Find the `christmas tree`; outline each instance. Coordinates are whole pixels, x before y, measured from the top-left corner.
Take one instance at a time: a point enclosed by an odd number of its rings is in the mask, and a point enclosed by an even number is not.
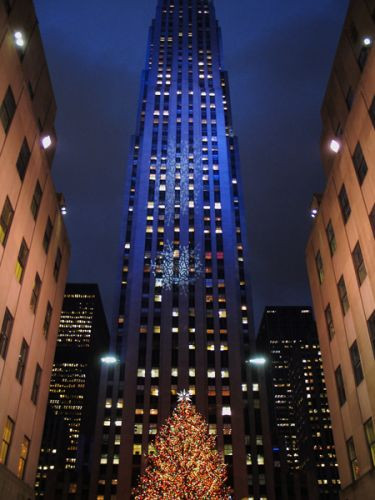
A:
[[[152,451],[148,456],[146,469],[133,493],[135,500],[156,500],[160,499],[171,500],[184,499],[215,500],[222,500],[230,498],[229,489],[225,486],[226,476],[226,466],[222,457],[215,448],[215,437],[208,434],[208,426],[203,418],[191,403],[189,394],[184,391],[179,394],[179,402],[171,417],[169,417],[156,436]]]

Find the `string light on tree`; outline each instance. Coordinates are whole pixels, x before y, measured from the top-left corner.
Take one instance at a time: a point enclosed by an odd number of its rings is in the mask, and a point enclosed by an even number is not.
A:
[[[147,458],[147,465],[145,471],[133,493],[134,500],[183,500],[187,499],[226,500],[230,498],[230,489],[225,485],[226,477],[226,467],[222,455],[217,452],[215,445],[215,437],[209,434],[208,425],[192,404],[189,392],[183,390],[178,395],[178,404],[172,415],[167,420],[157,435],[151,452]]]

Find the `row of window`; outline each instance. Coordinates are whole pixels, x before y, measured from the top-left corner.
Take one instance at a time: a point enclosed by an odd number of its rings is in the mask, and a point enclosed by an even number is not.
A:
[[[0,450],[0,464],[6,464],[12,439],[14,432],[14,428],[15,424],[13,420],[9,416],[3,430],[2,440]],[[21,443],[20,452],[18,461],[17,472],[17,477],[23,480],[26,466],[30,445],[30,439],[25,435]]]

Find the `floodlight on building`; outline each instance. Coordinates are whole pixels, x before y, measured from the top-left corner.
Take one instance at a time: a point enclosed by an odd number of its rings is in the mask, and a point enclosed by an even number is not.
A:
[[[14,31],[14,36],[15,44],[19,47],[24,47],[25,43],[23,35],[24,34],[20,31],[16,31],[15,33]]]
[[[341,145],[339,141],[335,139],[332,139],[329,146],[331,151],[335,153],[338,153],[340,149]]]
[[[52,140],[50,135],[47,135],[42,138],[41,143],[44,149],[48,149],[52,144]]]
[[[116,356],[112,355],[106,355],[101,358],[101,361],[103,364],[110,365],[116,364],[118,362],[118,358]]]
[[[315,208],[311,210],[310,214],[312,218],[316,218],[316,217],[318,213],[318,209]]]
[[[371,37],[367,36],[363,38],[363,45],[367,47],[371,46],[373,41]]]
[[[250,358],[247,362],[250,364],[258,366],[262,366],[265,365],[266,361],[266,358],[262,356],[255,356],[257,357]]]

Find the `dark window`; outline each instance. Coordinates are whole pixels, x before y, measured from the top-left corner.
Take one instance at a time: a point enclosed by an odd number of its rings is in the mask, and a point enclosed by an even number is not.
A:
[[[39,364],[38,365],[37,363],[35,372],[33,385],[32,389],[31,398],[32,402],[36,405],[37,403],[39,391],[41,380],[42,370]]]
[[[31,297],[30,306],[33,312],[35,313],[36,311],[39,298],[42,284],[41,280],[37,272],[36,274],[34,284]]]
[[[346,191],[345,186],[343,185],[339,193],[339,201],[343,219],[345,224],[346,224],[347,220],[348,220],[351,213],[351,209]]]
[[[330,305],[329,303],[325,310],[325,316],[326,322],[329,338],[331,341],[335,333],[335,332],[332,314]]]
[[[366,267],[365,266],[363,257],[359,243],[358,241],[352,253],[352,255],[353,261],[359,285],[361,285],[365,279],[367,275]]]
[[[14,1],[15,0],[4,0],[5,10],[6,8],[7,14],[9,14],[12,8]]]
[[[372,209],[370,214],[369,215],[370,222],[373,232],[375,238],[375,204]]]
[[[369,47],[365,46],[363,47],[362,47],[358,56],[358,64],[361,70],[362,72],[367,62],[367,60],[369,51]]]
[[[21,180],[23,181],[25,176],[30,157],[30,151],[26,138],[25,138],[21,147],[19,155],[16,163],[17,169],[18,172]]]
[[[46,338],[48,335],[49,329],[51,321],[52,316],[52,312],[53,310],[51,305],[50,302],[48,302],[43,326],[43,332]]]
[[[9,310],[6,307],[3,319],[0,334],[0,356],[4,359],[6,358],[7,352],[8,347],[12,331],[13,323],[13,318]]]
[[[375,357],[375,310],[370,317],[368,321],[368,326],[370,338],[372,344],[374,357]]]
[[[10,86],[9,86],[6,93],[3,101],[0,108],[0,119],[2,123],[5,133],[7,133],[9,129],[16,110],[16,105],[13,93]]]
[[[14,213],[12,206],[8,197],[7,197],[4,204],[0,217],[0,243],[5,247],[6,242],[10,229]]]
[[[0,464],[6,464],[7,459],[10,445],[11,443],[14,427],[14,421],[9,417],[8,417],[3,430],[2,440],[1,444],[0,453]]]
[[[362,185],[364,179],[367,173],[368,169],[363,153],[360,143],[358,141],[352,158],[355,169],[360,186],[361,185]]]
[[[60,270],[62,258],[62,254],[60,250],[58,248],[55,261],[53,274],[56,281],[58,280],[58,278]]]
[[[17,279],[21,284],[24,274],[28,257],[29,250],[24,239],[23,238],[21,245],[18,256],[16,266],[16,270],[15,270]]]
[[[354,95],[352,87],[349,87],[348,91],[347,92],[345,100],[349,111],[350,110],[351,110],[354,98]]]
[[[357,342],[355,341],[350,348],[350,354],[353,370],[355,381],[357,386],[363,379],[363,373],[362,369],[360,356]]]
[[[353,438],[350,438],[347,442],[347,446],[348,456],[351,468],[353,480],[359,479],[358,478],[360,474],[359,465],[354,444]]]
[[[347,291],[344,278],[342,275],[337,285],[340,301],[342,308],[344,316],[345,315],[349,308],[349,303],[347,293]]]
[[[21,347],[17,365],[16,374],[16,379],[22,384],[24,376],[27,360],[29,347],[25,339],[23,339]]]
[[[369,114],[372,121],[373,126],[375,127],[375,96],[372,101],[371,105],[369,109]]]
[[[26,465],[27,460],[29,451],[30,443],[30,439],[25,436],[24,436],[23,440],[21,444],[20,454],[18,464],[17,470],[17,474],[18,478],[23,479],[24,477]]]
[[[333,256],[337,247],[336,244],[335,234],[333,228],[331,220],[327,223],[326,232],[331,256]]]
[[[31,205],[31,211],[33,215],[34,220],[36,220],[39,210],[41,202],[42,196],[42,190],[39,181],[37,181],[34,191],[34,192]]]
[[[342,375],[341,367],[340,366],[336,369],[335,374],[336,384],[338,395],[339,400],[341,407],[346,401],[346,396],[343,378]]]
[[[357,42],[358,38],[358,31],[354,23],[351,23],[350,28],[350,35],[351,39],[354,44]]]
[[[371,418],[364,424],[364,426],[366,438],[368,445],[372,463],[373,466],[375,466],[375,432],[373,422]]]
[[[48,216],[48,218],[44,235],[43,240],[43,246],[45,253],[48,253],[48,251],[50,243],[53,230],[53,227],[51,219]]]
[[[315,258],[317,273],[318,273],[318,277],[320,284],[322,284],[324,280],[324,273],[323,264],[320,252],[319,250]]]

